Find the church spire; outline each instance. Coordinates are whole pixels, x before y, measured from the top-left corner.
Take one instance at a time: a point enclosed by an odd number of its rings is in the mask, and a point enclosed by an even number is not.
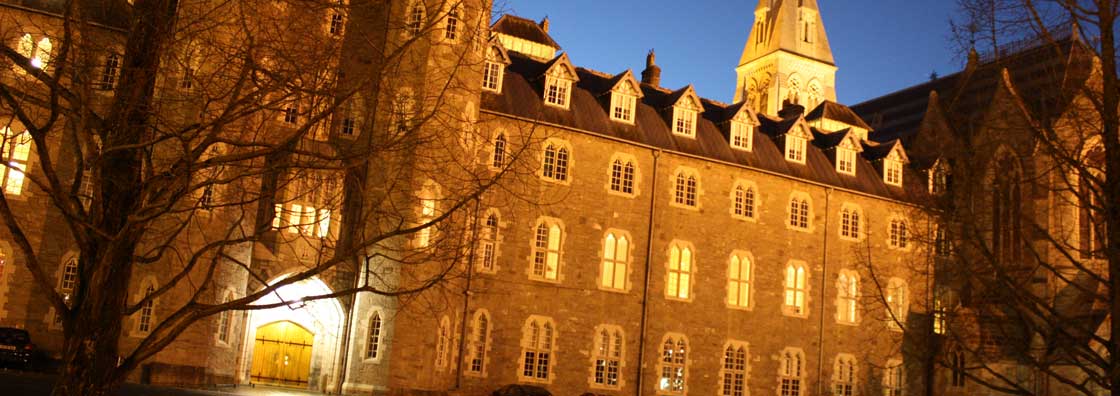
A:
[[[803,56],[829,64],[835,64],[824,26],[821,22],[820,11],[816,0],[760,0],[755,12],[755,24],[741,58],[740,65],[746,64],[779,50]]]

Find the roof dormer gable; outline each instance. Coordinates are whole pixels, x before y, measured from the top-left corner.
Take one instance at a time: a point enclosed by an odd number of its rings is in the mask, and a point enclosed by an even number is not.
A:
[[[488,45],[486,56],[486,61],[498,63],[509,66],[512,62],[506,49],[499,39],[495,36],[490,39]]]
[[[673,93],[668,100],[671,118],[670,128],[674,134],[689,137],[695,139],[698,121],[698,115],[704,111],[702,103],[699,97],[692,86],[692,84]]]
[[[544,73],[544,77],[551,78],[563,79],[572,82],[578,82],[579,78],[575,69],[566,52],[562,54],[547,64],[547,68]]]
[[[612,120],[629,124],[635,124],[638,102],[644,95],[638,82],[634,77],[632,71],[628,70],[612,78],[613,84],[610,89],[606,94],[610,94],[608,111]]]
[[[546,65],[544,74],[543,99],[546,105],[566,109],[570,107],[571,96],[573,84],[580,81],[575,68],[570,61],[567,54],[564,53]]]

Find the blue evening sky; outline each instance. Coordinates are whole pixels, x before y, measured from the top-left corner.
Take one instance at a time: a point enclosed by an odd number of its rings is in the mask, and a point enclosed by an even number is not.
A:
[[[735,70],[751,27],[756,0],[496,0],[496,10],[538,20],[547,15],[551,22],[550,33],[576,65],[614,74],[631,68],[637,75],[644,67],[645,55],[650,48],[656,48],[658,63],[663,69],[663,85],[674,89],[692,83],[702,97],[731,102],[735,85]],[[948,0],[819,0],[823,20],[839,70],[837,78],[839,102],[851,105],[928,80],[933,70],[943,76],[958,71],[964,63],[950,50],[948,22],[956,3]]]

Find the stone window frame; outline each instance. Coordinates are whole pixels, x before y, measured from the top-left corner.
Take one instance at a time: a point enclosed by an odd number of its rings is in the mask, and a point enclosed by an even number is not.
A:
[[[434,221],[441,215],[440,210],[440,202],[442,199],[442,189],[440,185],[433,180],[429,179],[424,181],[417,196],[416,219],[416,226],[420,226]],[[438,243],[439,235],[439,230],[438,223],[433,223],[428,226],[416,231],[413,236],[413,243],[415,248],[429,248],[433,246],[433,243]]]
[[[493,324],[492,317],[487,309],[480,309],[475,312],[472,322],[471,333],[466,357],[464,360],[464,374],[471,377],[486,378],[488,373],[487,369],[490,358],[490,352],[493,344],[491,336],[493,328]]]
[[[793,230],[799,232],[812,233],[814,228],[814,209],[812,196],[806,192],[800,191],[795,191],[790,194],[789,203],[787,206],[787,217],[785,222],[787,229]]]
[[[443,371],[451,368],[452,355],[452,339],[451,320],[448,315],[442,315],[439,320],[436,335],[436,346],[434,352],[435,356],[434,363],[434,367],[436,371]]]
[[[545,81],[543,97],[545,105],[560,108],[565,110],[570,109],[572,90],[574,84],[573,80],[561,77],[558,75],[547,75]]]
[[[50,39],[44,35],[41,39],[35,40],[33,35],[26,31],[18,40],[18,44],[11,46],[19,53],[29,59],[31,67],[42,70],[48,69],[51,64],[54,45]],[[13,66],[14,70],[19,74],[26,74],[26,71],[21,67],[17,66]]]
[[[699,211],[701,207],[701,198],[703,194],[702,181],[699,171],[695,168],[684,166],[680,166],[671,174],[671,181],[673,188],[670,192],[671,194],[670,206],[693,211]],[[695,184],[690,186],[690,181]],[[689,202],[690,198],[692,201],[690,206]]]
[[[639,184],[641,177],[641,173],[636,156],[626,153],[617,152],[611,155],[608,170],[608,181],[606,188],[608,194],[629,198],[634,198],[640,195]],[[627,187],[632,191],[628,193],[625,191]],[[627,165],[631,166],[627,170]]]
[[[756,287],[756,261],[753,255],[749,252],[741,250],[735,250],[728,258],[727,280],[725,297],[724,302],[729,309],[749,311],[754,309],[756,302],[755,295]],[[735,269],[733,264],[737,258],[739,261],[739,273],[742,274],[742,263],[746,262],[748,266],[746,280],[742,279],[736,278],[737,274],[733,270]],[[733,284],[736,288],[735,292],[736,302],[731,302]],[[742,287],[746,286],[746,295],[742,296]],[[746,298],[746,304],[741,303],[740,297]]]
[[[484,64],[482,86],[482,90],[497,93],[501,93],[504,85],[504,77],[506,65],[502,63],[491,60],[486,60]]]
[[[898,332],[902,332],[907,322],[909,312],[910,294],[908,283],[904,279],[897,277],[890,277],[888,281],[884,294],[885,312],[885,319],[888,329]]]
[[[520,358],[517,367],[518,382],[544,384],[551,384],[555,377],[553,373],[557,361],[556,354],[556,346],[559,333],[552,318],[538,315],[529,315],[522,327],[522,335],[520,343],[521,349]],[[540,368],[542,360],[540,356],[543,352],[548,354],[543,359],[545,367],[544,378],[540,377]],[[535,324],[539,332],[534,341],[532,331]],[[525,367],[528,360],[534,361],[532,367]],[[527,369],[533,371],[531,376],[524,375]],[[533,353],[533,358],[529,358],[529,353]]]
[[[691,243],[675,239],[670,245],[667,253],[669,258],[666,262],[665,296],[669,301],[692,302],[695,297],[694,289],[697,269],[695,247]],[[671,292],[670,285],[676,285],[676,293]],[[677,269],[674,269],[674,256],[676,256]],[[674,275],[677,275],[674,283]]]
[[[857,204],[849,202],[845,202],[841,207],[840,214],[840,221],[838,229],[838,234],[841,240],[852,242],[859,242],[863,240],[866,235],[865,228],[866,228],[864,212],[861,206]]]
[[[460,3],[450,2],[447,5],[447,9],[444,14],[442,40],[448,43],[458,43],[463,35],[465,26],[463,15],[463,8]]]
[[[3,188],[3,193],[13,198],[29,196],[26,187],[29,181],[27,176],[32,162],[32,154],[35,150],[35,145],[30,134],[26,129],[22,132],[14,132],[24,127],[17,122],[12,125],[0,126],[0,138],[3,144],[0,148],[0,158],[9,164],[0,169],[0,188]]]
[[[751,368],[751,357],[749,343],[745,341],[733,340],[727,340],[721,349],[723,356],[720,361],[720,369],[717,386],[720,396],[746,396],[750,394],[749,387],[749,383]],[[736,381],[733,376],[737,374],[742,376]],[[742,360],[735,355],[742,352]],[[736,392],[735,385],[740,385],[742,386]],[[741,367],[736,367],[737,362]],[[735,383],[741,381],[740,384]],[[737,360],[732,361],[733,358]]]
[[[230,310],[224,310],[218,314],[217,321],[217,328],[215,332],[215,342],[217,346],[229,348],[232,344],[233,329],[235,328],[235,322],[234,311]],[[221,303],[225,304],[236,299],[234,291],[230,289],[226,289]],[[222,335],[225,332],[225,340]]]
[[[806,375],[805,354],[801,348],[791,347],[785,347],[779,354],[777,358],[779,362],[778,367],[778,384],[777,388],[780,395],[801,396],[805,394]],[[783,387],[791,390],[787,393]],[[797,391],[792,391],[795,386]]]
[[[857,394],[857,390],[859,374],[859,368],[857,356],[847,353],[838,353],[834,360],[831,380],[832,384],[832,394],[839,396],[851,396]],[[842,388],[847,387],[846,391]]]
[[[690,361],[689,358],[693,352],[686,334],[670,332],[665,335],[660,343],[661,357],[658,361],[657,371],[660,384],[667,378],[674,378],[680,376],[680,390],[665,389],[661,386],[657,387],[656,394],[678,396],[687,395],[688,391],[688,382]],[[680,371],[670,377],[666,377],[667,370],[673,370],[676,369]],[[672,347],[667,349],[668,344]],[[682,348],[684,352],[679,352]]]
[[[882,383],[883,389],[884,396],[903,396],[905,393],[905,368],[902,360],[896,359],[890,359],[883,367]]]
[[[626,364],[625,332],[621,326],[609,324],[601,324],[594,328],[592,347],[590,355],[590,368],[589,387],[594,389],[613,390],[621,390],[625,385],[624,369]],[[610,379],[610,366],[611,362],[615,363],[615,378],[616,383],[612,385],[608,383]]]
[[[889,248],[902,251],[911,251],[914,247],[914,243],[911,236],[909,221],[903,215],[895,215],[890,217],[888,224],[888,237],[886,243]]]
[[[159,306],[159,297],[151,299],[133,314],[131,330],[129,335],[134,338],[143,338],[149,335],[159,324],[157,320],[158,317],[157,310]],[[158,290],[158,280],[153,276],[150,275],[143,278],[139,285],[140,286],[132,296],[131,300],[137,303]]]
[[[542,144],[540,152],[541,158],[541,166],[538,171],[538,176],[543,180],[547,182],[563,185],[570,185],[572,180],[573,160],[573,149],[571,143],[566,140],[555,138],[549,138]]]
[[[509,166],[510,155],[509,146],[510,145],[509,138],[505,131],[500,129],[494,134],[490,145],[488,166],[493,171],[500,171]]]
[[[783,296],[781,310],[783,316],[805,319],[809,317],[809,304],[811,288],[810,281],[810,269],[808,263],[798,260],[790,259],[786,265],[782,280],[783,290]],[[798,293],[800,293],[800,305],[798,302]],[[793,277],[789,276],[792,272]]]
[[[859,306],[859,299],[861,298],[860,285],[860,276],[858,272],[850,269],[843,269],[838,272],[836,286],[837,290],[836,303],[837,309],[835,319],[838,324],[850,326],[858,326],[861,322],[861,318]]]
[[[561,283],[563,279],[562,275],[564,255],[563,248],[566,237],[566,227],[560,219],[541,215],[533,224],[531,231],[529,263],[527,271],[530,280],[553,283]],[[549,277],[548,270],[548,264],[549,256],[555,254],[556,260],[555,277]],[[538,275],[536,269],[536,265],[538,254],[543,254],[543,272]],[[540,246],[540,230],[542,226],[547,228],[545,246]],[[554,248],[550,246],[553,232],[558,232],[558,244]]]
[[[612,228],[605,231],[602,241],[602,249],[599,253],[600,263],[600,268],[597,280],[599,290],[618,293],[629,293],[631,286],[629,279],[630,274],[633,269],[633,238],[629,232]],[[614,241],[614,258],[608,258],[607,253],[612,237]],[[619,266],[622,266],[621,287],[617,287]],[[608,274],[607,275],[608,264],[611,270],[610,277],[611,285],[606,285]],[[620,259],[618,248],[624,244],[625,251]]]
[[[477,272],[489,274],[494,274],[498,272],[499,268],[498,262],[500,257],[501,243],[503,239],[501,214],[498,208],[490,208],[484,214],[480,221],[478,236],[479,242],[478,263]]]
[[[362,363],[378,363],[383,360],[384,355],[383,350],[383,346],[385,343],[385,321],[386,316],[384,311],[381,307],[375,306],[370,309],[371,311],[365,324],[366,329],[363,348],[362,349]],[[376,332],[376,343],[374,335],[375,325],[377,323]]]
[[[413,0],[405,10],[406,12],[404,18],[405,33],[414,37],[419,35],[424,32],[427,16],[427,12],[425,4],[422,0]]]
[[[732,188],[730,198],[731,201],[730,212],[733,218],[753,222],[757,222],[760,215],[761,198],[757,184],[753,181],[742,179],[737,179]],[[740,199],[740,190],[743,195]],[[739,209],[742,204],[742,210]]]

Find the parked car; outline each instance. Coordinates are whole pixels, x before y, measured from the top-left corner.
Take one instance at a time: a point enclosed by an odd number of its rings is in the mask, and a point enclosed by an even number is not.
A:
[[[29,370],[33,369],[36,353],[35,345],[31,341],[29,333],[25,330],[13,328],[0,327],[0,366],[25,370]]]

